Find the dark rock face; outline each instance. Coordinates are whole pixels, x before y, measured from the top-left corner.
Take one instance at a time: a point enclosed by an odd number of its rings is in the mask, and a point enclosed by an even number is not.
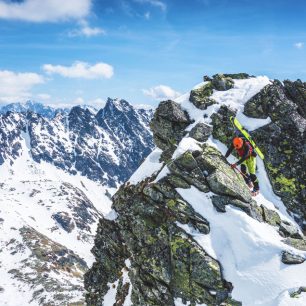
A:
[[[306,83],[301,81],[302,80],[298,80],[294,82],[285,79],[284,84],[286,96],[296,104],[297,104],[298,108],[297,110],[300,115],[306,119]]]
[[[213,91],[213,86],[211,81],[207,82],[209,83],[203,85],[198,88],[191,91],[189,100],[198,108],[202,110],[204,110],[208,107],[216,103],[216,101],[209,97],[212,95]]]
[[[224,77],[228,77],[234,79],[247,79],[251,77],[253,77],[246,73],[236,73],[234,74],[224,74]]]
[[[50,119],[35,113],[9,113],[0,116],[0,165],[8,158],[15,159],[21,154],[21,138],[28,139],[28,146],[33,159],[37,162],[45,161],[73,174],[79,173],[93,180],[115,187],[119,183],[125,182],[137,168],[143,159],[150,153],[154,146],[152,135],[148,127],[153,112],[135,109],[126,101],[109,99],[104,109],[95,114],[89,110],[78,107],[73,107],[68,116],[60,112],[56,114],[54,118]],[[7,128],[13,124],[13,129]]]
[[[258,118],[265,118],[270,117],[273,122],[254,131],[252,135],[256,141],[257,145],[261,148],[265,155],[265,165],[275,193],[280,196],[289,210],[300,216],[297,220],[301,225],[306,219],[306,194],[305,190],[306,182],[306,173],[305,169],[306,159],[306,119],[299,113],[303,113],[301,100],[303,95],[298,95],[295,90],[304,88],[300,82],[286,83],[287,88],[283,86],[280,82],[276,81],[272,84],[267,86],[260,92],[246,103],[244,111],[246,115]],[[293,96],[296,103],[289,99]]]
[[[157,109],[151,122],[150,126],[154,134],[154,140],[157,146],[164,151],[162,155],[162,160],[168,160],[171,156],[180,140],[186,135],[185,129],[191,122],[188,115],[186,111],[183,111],[180,105],[173,101],[169,100],[161,102]]]
[[[63,229],[69,233],[76,227],[72,221],[71,217],[69,217],[68,213],[64,212],[58,212],[52,216],[63,228]]]
[[[282,254],[282,262],[286,264],[300,264],[304,262],[305,260],[306,259],[298,255],[293,254],[287,251],[283,251]]]
[[[234,135],[234,129],[230,121],[230,117],[233,116],[235,117],[236,111],[233,110],[227,107],[222,105],[218,111],[218,112],[213,114],[211,117],[213,126],[213,130],[212,134],[215,139],[217,139],[226,144],[228,144],[231,140]]]
[[[208,125],[203,123],[199,123],[190,131],[189,136],[197,140],[198,141],[203,142],[207,141],[212,132],[212,127]]]

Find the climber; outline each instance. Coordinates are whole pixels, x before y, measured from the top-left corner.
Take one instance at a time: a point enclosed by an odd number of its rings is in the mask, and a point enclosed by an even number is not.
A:
[[[241,157],[237,163],[231,164],[232,169],[236,168],[237,166],[241,164],[241,171],[243,176],[246,183],[252,191],[252,196],[256,196],[259,192],[259,184],[258,179],[256,175],[256,157],[257,155],[250,143],[243,137],[234,137],[232,141],[231,145],[227,152],[226,151],[225,158],[226,158],[230,155],[234,148],[236,149],[238,155]],[[247,172],[248,169],[249,175]]]

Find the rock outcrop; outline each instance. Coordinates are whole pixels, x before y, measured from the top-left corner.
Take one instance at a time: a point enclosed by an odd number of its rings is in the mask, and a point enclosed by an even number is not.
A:
[[[131,295],[133,305],[174,305],[174,298],[180,298],[196,303],[206,303],[210,305],[240,305],[230,298],[231,286],[223,276],[219,262],[207,254],[180,226],[185,224],[204,234],[208,234],[210,230],[209,223],[190,206],[178,193],[175,188],[188,188],[192,185],[206,192],[212,190],[216,193],[226,196],[231,204],[246,205],[252,200],[243,180],[233,172],[228,174],[230,168],[220,153],[212,147],[204,145],[201,151],[187,152],[167,165],[171,173],[156,183],[154,177],[137,185],[123,185],[113,198],[113,207],[119,215],[115,221],[101,219],[93,251],[98,261],[86,275],[85,280],[85,285],[88,291],[87,300],[88,305],[98,305],[102,303],[104,296],[109,289],[107,284],[115,282],[125,265],[126,260],[130,259],[129,275],[133,285]]]
[[[244,110],[245,114],[251,117],[258,118],[265,118],[270,117],[272,121],[271,123],[254,131],[252,135],[256,140],[257,145],[261,148],[265,155],[265,165],[275,193],[280,196],[287,207],[290,211],[296,214],[296,219],[302,226],[306,219],[306,173],[305,169],[306,159],[306,118],[304,115],[303,108],[306,103],[305,95],[306,85],[300,82],[291,82],[287,81],[285,87],[278,81],[274,81],[273,84],[267,86],[261,91],[246,103]],[[302,102],[304,97],[304,105]]]
[[[163,305],[175,306],[180,299],[184,304],[193,306],[203,304],[211,306],[220,305],[242,305],[241,301],[234,300],[231,294],[234,285],[225,276],[221,263],[208,252],[192,233],[204,236],[212,234],[213,224],[193,206],[191,199],[181,196],[187,190],[200,192],[203,206],[211,204],[213,211],[226,216],[229,211],[236,216],[242,214],[242,218],[271,229],[285,247],[306,250],[306,240],[298,227],[291,222],[284,220],[277,210],[255,201],[241,175],[233,170],[223,155],[211,142],[211,136],[227,144],[234,134],[234,130],[229,120],[229,116],[235,116],[237,110],[223,104],[204,124],[204,117],[199,119],[191,128],[192,120],[183,106],[173,101],[164,101],[158,106],[151,124],[155,143],[162,150],[160,171],[133,185],[125,183],[113,197],[113,205],[117,218],[113,221],[101,218],[93,250],[96,260],[93,266],[85,275],[86,300],[88,305],[100,305],[112,294],[112,305],[123,305],[126,300],[134,306],[150,305],[154,306]],[[303,136],[304,120],[297,110],[299,106],[278,89],[282,86],[277,82],[266,87],[248,101],[245,107],[245,113],[252,117],[261,118],[271,117],[272,123],[252,133],[261,147],[265,144],[258,133],[263,133],[267,127],[280,122],[282,111],[293,118],[286,119],[287,124],[278,128],[289,128],[293,131],[299,130]],[[190,100],[201,112],[217,102],[212,97],[214,90],[226,91],[234,88],[234,79],[250,79],[248,74],[216,75],[211,78],[205,77],[205,83],[190,92]],[[302,264],[305,258],[280,249],[277,258],[287,264]],[[267,156],[266,167],[276,160],[277,145],[270,136],[265,152]],[[300,213],[304,210],[294,202],[295,209],[291,211]],[[180,146],[185,140],[191,149],[185,149],[184,145]],[[300,166],[296,166],[296,171],[302,175]],[[295,194],[299,197],[302,189],[298,189]],[[248,235],[248,229],[243,233]]]

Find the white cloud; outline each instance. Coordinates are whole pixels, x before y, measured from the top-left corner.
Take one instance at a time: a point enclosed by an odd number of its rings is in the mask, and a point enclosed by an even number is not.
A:
[[[42,94],[38,94],[37,97],[39,100],[46,101],[51,99],[51,96],[50,95],[45,93],[40,93]]]
[[[157,7],[163,11],[165,12],[167,10],[167,6],[163,1],[159,0],[133,0],[136,2],[144,4],[149,4],[153,6]]]
[[[165,85],[158,85],[158,86],[150,88],[151,89],[144,89],[143,92],[146,96],[152,97],[153,99],[157,100],[174,99],[181,95],[182,94],[174,90],[170,87]]]
[[[298,49],[302,49],[304,47],[304,43],[302,42],[298,42],[294,44],[294,47]]]
[[[25,73],[16,73],[12,71],[2,70],[0,73],[0,102],[6,103],[17,102],[22,102],[28,99],[32,96],[31,92],[30,92],[33,86],[44,83],[44,79],[41,75],[34,73],[27,72]]]
[[[72,104],[81,105],[85,103],[84,99],[81,97],[79,97],[75,99],[72,103]]]
[[[5,19],[14,19],[35,22],[51,22],[70,19],[78,19],[86,17],[90,12],[92,0],[25,0],[21,2],[11,2],[0,0],[0,18]]]
[[[43,70],[48,74],[58,74],[64,77],[71,78],[80,78],[91,79],[106,78],[108,79],[112,77],[114,73],[114,69],[111,65],[101,62],[94,65],[91,65],[85,62],[76,61],[70,66],[55,65],[47,64],[43,65]]]
[[[103,35],[107,33],[101,28],[97,27],[90,27],[87,21],[83,20],[79,21],[80,27],[79,29],[75,29],[71,31],[70,31],[68,35],[72,37],[79,36],[83,36],[90,37],[94,36]]]

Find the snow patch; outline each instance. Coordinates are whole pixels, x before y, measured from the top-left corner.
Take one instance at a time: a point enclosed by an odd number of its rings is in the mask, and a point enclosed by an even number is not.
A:
[[[233,298],[237,300],[242,301],[243,305],[251,305],[274,306],[279,305],[279,297],[284,291],[290,288],[302,286],[306,284],[306,262],[299,265],[286,265],[282,263],[280,258],[282,250],[287,250],[305,257],[306,253],[295,249],[283,243],[282,238],[277,232],[275,228],[265,223],[261,223],[245,214],[244,212],[229,205],[226,213],[219,213],[215,210],[211,201],[212,193],[204,193],[193,187],[189,189],[176,189],[183,199],[190,203],[193,208],[210,222],[211,230],[208,235],[203,235],[192,231],[184,226],[184,229],[188,231],[194,238],[211,256],[220,261],[224,270],[224,276],[226,280],[232,282],[234,286],[232,294]],[[287,305],[295,305],[295,299],[290,299]]]
[[[152,176],[155,173],[160,170],[163,164],[160,161],[162,150],[161,150],[157,148],[149,154],[145,160],[131,177],[128,181],[132,184],[135,185],[142,181],[148,177]]]

